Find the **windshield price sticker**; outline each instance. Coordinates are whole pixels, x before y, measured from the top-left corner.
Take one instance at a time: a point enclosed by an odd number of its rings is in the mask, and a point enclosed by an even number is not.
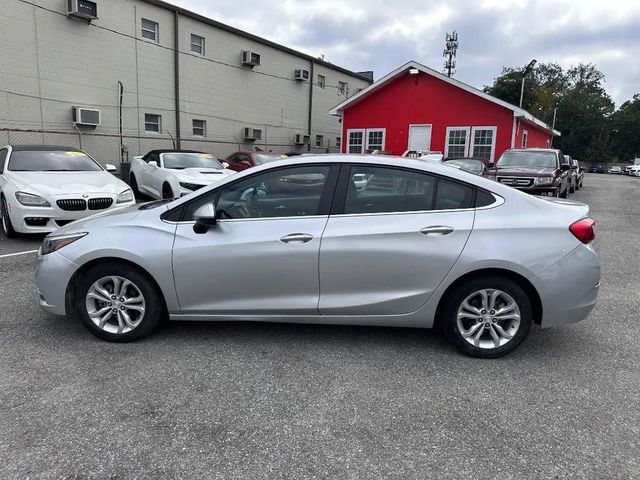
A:
[[[202,158],[211,159],[213,158],[213,155],[206,153],[202,154],[201,155]]]
[[[73,151],[70,151],[66,152],[66,155],[72,157],[82,157],[86,156],[83,152]]]

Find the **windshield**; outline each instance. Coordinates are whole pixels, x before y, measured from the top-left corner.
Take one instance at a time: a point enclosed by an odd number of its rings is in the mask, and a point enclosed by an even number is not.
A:
[[[478,160],[468,160],[458,159],[456,160],[449,160],[444,162],[445,165],[450,166],[456,166],[465,171],[476,174],[482,173],[483,169],[483,163]]]
[[[78,151],[60,151],[34,150],[32,151],[22,150],[12,152],[8,167],[9,171],[103,171],[99,164],[85,153]]]
[[[255,164],[258,165],[271,162],[282,159],[283,157],[276,155],[275,155],[254,154],[253,157]]]
[[[222,169],[224,168],[220,162],[212,155],[207,153],[164,153],[162,156],[163,164],[164,168],[171,169],[200,168],[207,168]]]
[[[525,151],[507,151],[501,156],[496,165],[499,167],[549,167],[556,168],[556,155],[551,152]]]

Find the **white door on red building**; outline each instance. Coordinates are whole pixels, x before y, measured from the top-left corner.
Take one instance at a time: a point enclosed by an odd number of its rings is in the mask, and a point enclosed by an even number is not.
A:
[[[409,125],[409,131],[408,150],[413,151],[429,151],[431,142],[431,125]]]

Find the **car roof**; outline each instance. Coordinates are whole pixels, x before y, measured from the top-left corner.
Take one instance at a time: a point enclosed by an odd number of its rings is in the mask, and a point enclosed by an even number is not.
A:
[[[151,150],[144,155],[146,156],[152,154],[173,153],[207,153],[205,152],[193,150],[189,150],[167,149],[154,149],[156,150]]]
[[[511,148],[506,150],[507,151],[524,152],[547,152],[560,153],[560,149],[544,148]]]
[[[35,145],[23,144],[21,145],[11,145],[12,151],[64,151],[85,152],[75,147],[64,146],[54,145]]]

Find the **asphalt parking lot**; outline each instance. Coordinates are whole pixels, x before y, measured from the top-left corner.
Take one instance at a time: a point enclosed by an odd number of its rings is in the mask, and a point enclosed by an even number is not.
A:
[[[604,263],[600,302],[588,320],[567,327],[533,331],[527,341],[508,358],[486,361],[461,356],[435,332],[408,329],[224,323],[217,324],[171,323],[145,341],[132,344],[111,344],[95,339],[78,323],[43,313],[32,298],[34,254],[4,255],[37,249],[41,239],[0,240],[0,478],[131,479],[194,478],[223,479],[558,478],[640,478],[640,273],[637,266],[640,255],[640,178],[587,174],[584,189],[571,197],[588,203],[598,226],[595,247]]]

